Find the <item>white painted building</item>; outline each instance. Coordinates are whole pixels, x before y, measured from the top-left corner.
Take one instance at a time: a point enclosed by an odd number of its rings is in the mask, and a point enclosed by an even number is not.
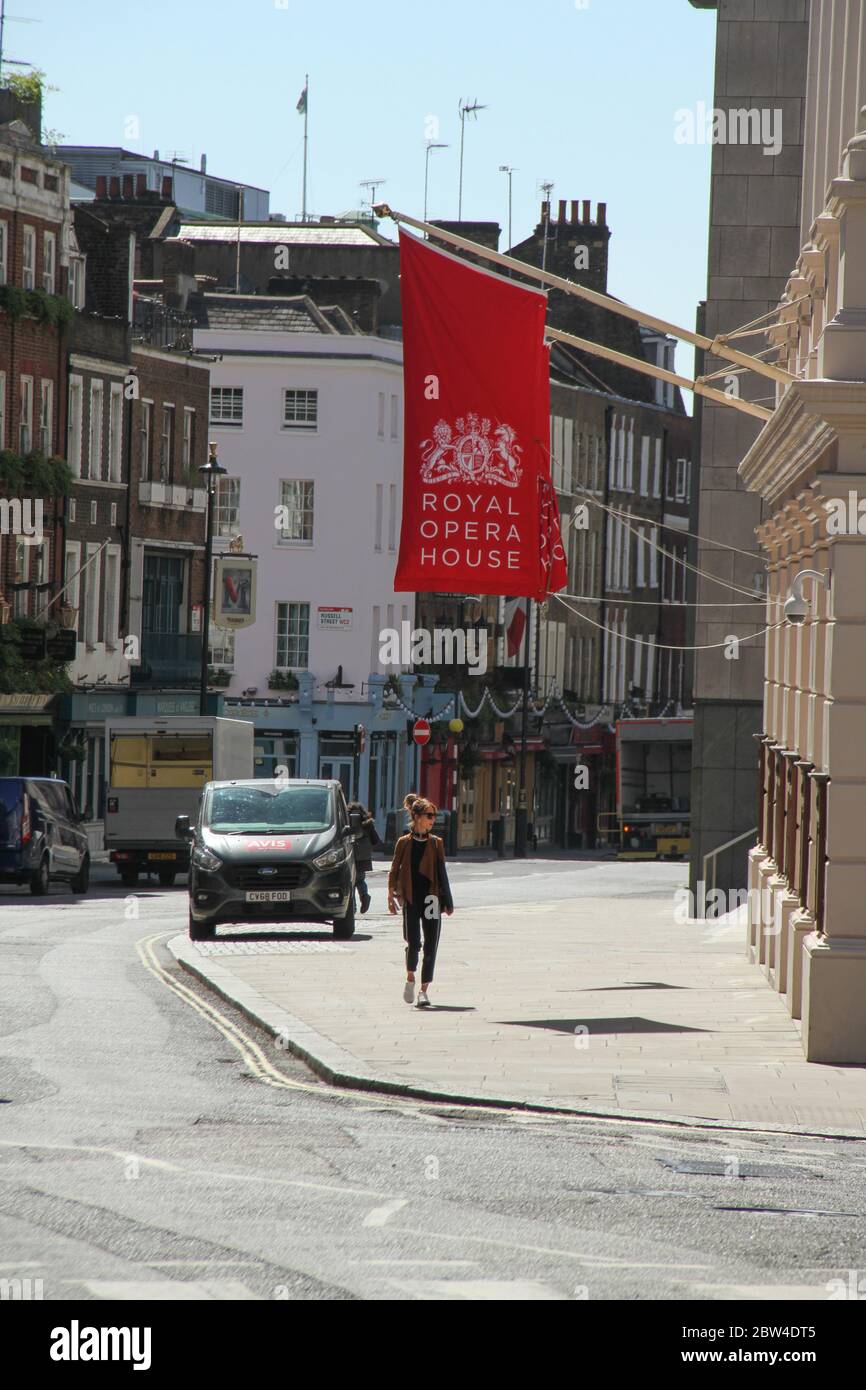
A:
[[[329,698],[348,702],[366,701],[370,673],[385,671],[378,663],[379,631],[414,618],[415,594],[392,591],[400,524],[402,468],[402,343],[360,333],[341,310],[317,308],[308,297],[207,295],[195,335],[195,349],[212,357],[210,438],[218,443],[218,457],[228,476],[221,480],[215,524],[215,554],[226,548],[231,537],[242,535],[245,551],[259,556],[256,623],[232,635],[211,631],[212,664],[231,673],[227,696],[264,699],[285,696],[285,690],[269,685],[273,672],[313,673],[313,702],[328,698],[327,685],[342,670],[342,686]]]

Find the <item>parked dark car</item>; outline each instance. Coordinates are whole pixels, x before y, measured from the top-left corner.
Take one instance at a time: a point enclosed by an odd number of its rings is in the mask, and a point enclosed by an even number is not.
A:
[[[69,787],[60,779],[21,777],[0,777],[0,882],[28,884],[34,896],[47,894],[52,879],[69,881],[73,892],[85,894],[89,887],[90,861],[88,839]]]
[[[354,834],[360,825],[359,817],[349,815],[340,781],[276,778],[207,783],[202,792],[197,826],[191,828],[188,815],[176,818],[176,834],[191,841],[189,880],[189,935],[194,940],[212,938],[219,922],[330,922],[335,937],[350,938],[355,930],[354,894],[355,886]]]

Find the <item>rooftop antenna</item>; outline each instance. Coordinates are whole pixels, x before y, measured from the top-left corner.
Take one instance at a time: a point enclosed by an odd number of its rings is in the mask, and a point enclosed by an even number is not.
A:
[[[479,104],[476,98],[473,102],[464,101],[461,97],[459,105],[459,112],[461,124],[459,182],[458,215],[458,221],[462,221],[462,205],[465,131],[466,118],[473,115],[477,120],[477,114],[479,110],[487,109],[486,105]]]
[[[371,179],[360,181],[360,187],[365,188],[369,190],[369,200],[371,212],[376,201],[375,193],[378,187],[387,181],[383,178]]]
[[[6,22],[25,23],[42,23],[41,19],[6,15],[5,10],[5,0],[0,0],[0,69],[2,71],[4,30]],[[8,58],[4,61],[9,65],[32,67],[32,63]]]
[[[516,170],[514,166],[508,166],[507,164],[499,166],[499,172],[506,174],[508,181],[508,247],[510,252],[513,244],[512,235],[512,184],[513,174]]]
[[[545,208],[542,265],[542,271],[546,270],[547,253],[549,232],[550,214],[550,196],[554,187],[554,181],[543,181],[538,185],[539,191],[543,192]]]

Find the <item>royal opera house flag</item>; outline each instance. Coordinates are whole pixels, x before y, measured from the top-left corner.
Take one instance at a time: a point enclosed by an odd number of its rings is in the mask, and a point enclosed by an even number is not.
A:
[[[566,571],[549,463],[549,360],[543,338],[547,296],[475,266],[402,231],[400,236],[405,418],[403,512],[395,590],[524,595],[541,600],[565,585]]]

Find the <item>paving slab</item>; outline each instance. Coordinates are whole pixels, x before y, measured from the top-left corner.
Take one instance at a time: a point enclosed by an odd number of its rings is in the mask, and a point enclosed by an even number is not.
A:
[[[243,928],[221,929],[215,942],[195,943],[180,935],[168,944],[180,963],[269,1030],[324,1078],[336,1084],[478,1102],[680,1122],[866,1136],[866,1069],[806,1063],[798,1026],[757,967],[745,961],[745,924],[734,916],[722,926],[675,922],[669,900],[625,896],[567,898],[538,905],[466,908],[444,922],[431,1010],[416,1010],[402,1001],[404,977],[400,920],[382,913],[359,918],[355,939],[334,944],[328,932],[277,930],[268,941],[251,940]]]

